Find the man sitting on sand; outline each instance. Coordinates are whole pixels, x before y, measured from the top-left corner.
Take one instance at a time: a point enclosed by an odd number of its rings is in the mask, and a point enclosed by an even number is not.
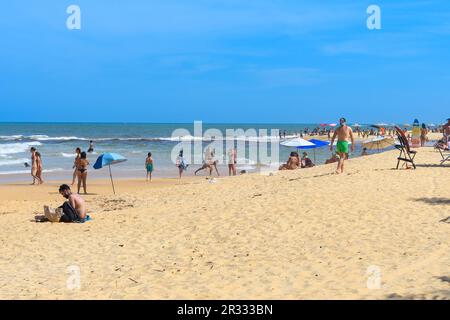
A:
[[[52,222],[63,222],[67,223],[72,222],[84,222],[90,219],[86,212],[86,207],[84,199],[82,199],[80,195],[72,193],[70,187],[64,184],[59,187],[59,192],[62,196],[68,200],[62,206],[55,210],[47,206],[44,207],[45,216],[46,220],[42,220],[42,217],[36,217],[36,221],[46,221],[48,220]]]
[[[55,210],[48,206],[44,206],[44,216],[39,215],[35,216],[36,222],[43,222],[47,221],[56,222],[84,222],[90,220],[90,216],[86,214],[86,205],[83,199],[77,194],[72,193],[69,186],[66,184],[64,184],[59,187],[59,192],[62,196],[68,200],[61,206]]]
[[[84,222],[87,216],[86,211],[86,207],[84,199],[78,194],[72,193],[70,188],[67,184],[62,184],[59,189],[59,193],[68,200],[59,208],[63,208],[63,214],[60,219],[60,222],[75,222],[77,221]]]
[[[351,141],[351,151],[354,152],[354,140],[352,128],[348,126],[347,127],[345,118],[341,118],[339,122],[340,122],[340,127],[335,131],[331,140],[330,146],[330,150],[333,151],[333,144],[337,135],[338,139],[336,146],[336,150],[339,156],[339,159],[336,171],[337,174],[344,172],[344,162],[348,155],[349,151],[349,138]]]

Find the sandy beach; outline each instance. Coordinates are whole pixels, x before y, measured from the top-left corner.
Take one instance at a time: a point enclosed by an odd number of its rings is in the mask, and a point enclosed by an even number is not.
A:
[[[416,156],[418,170],[395,170],[397,152],[393,151],[349,160],[344,175],[334,175],[335,164],[268,175],[256,174],[219,178],[213,184],[203,177],[183,179],[159,179],[149,184],[136,180],[121,180],[116,182],[118,195],[113,195],[108,180],[91,181],[87,201],[93,220],[82,224],[35,223],[34,213],[41,212],[44,204],[58,206],[64,201],[57,192],[58,180],[38,187],[22,183],[0,185],[0,269],[0,299],[317,299],[450,299],[448,243],[450,239],[450,224],[442,221],[450,216],[449,166],[438,166],[440,157],[432,148],[421,148]],[[80,270],[80,288],[71,289],[66,285],[74,266]]]

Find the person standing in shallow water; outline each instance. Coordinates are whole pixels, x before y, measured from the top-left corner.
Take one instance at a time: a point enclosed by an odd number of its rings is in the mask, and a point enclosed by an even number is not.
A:
[[[146,180],[147,182],[152,180],[153,164],[152,154],[153,153],[149,152],[145,162],[146,171],[147,173]]]
[[[90,153],[94,152],[94,145],[92,140],[90,140],[89,147],[88,151],[86,152]]]
[[[348,158],[349,148],[349,139],[351,140],[351,144],[350,148],[353,153],[354,149],[354,141],[353,132],[351,127],[347,126],[345,118],[341,118],[339,122],[340,122],[339,128],[335,131],[331,140],[330,146],[330,150],[333,151],[333,144],[337,135],[338,139],[336,146],[336,151],[339,156],[339,159],[336,171],[337,174],[344,172],[344,161]]]
[[[89,162],[87,158],[86,152],[82,152],[79,159],[78,160],[76,165],[77,169],[78,183],[78,195],[80,192],[81,187],[83,184],[84,193],[87,194],[87,167],[89,166]]]
[[[31,154],[31,175],[33,179],[33,181],[32,185],[34,185],[36,184],[36,180],[38,180],[38,184],[40,184],[40,181],[38,176],[37,175],[37,161],[36,152],[36,148],[32,147],[30,150]]]
[[[73,187],[75,185],[75,181],[77,176],[77,163],[80,157],[81,151],[81,150],[78,146],[76,149],[76,156],[74,162],[73,169],[74,169],[72,182],[71,186]]]
[[[236,174],[237,155],[237,151],[236,148],[232,147],[234,148],[230,148],[228,152],[228,162],[229,176],[233,175],[234,177]]]
[[[35,153],[36,161],[36,176],[38,179],[39,180],[39,184],[43,184],[44,182],[42,175],[43,173],[43,166],[41,154],[38,152]]]
[[[181,179],[183,171],[184,171],[187,169],[188,165],[185,160],[183,156],[183,150],[180,150],[179,154],[176,160],[176,166],[178,167],[179,171],[179,178]]]

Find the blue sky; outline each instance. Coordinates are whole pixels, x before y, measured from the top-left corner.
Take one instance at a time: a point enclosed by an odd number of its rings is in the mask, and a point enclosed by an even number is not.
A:
[[[208,122],[286,122],[291,123],[320,122],[335,122],[342,114],[351,122],[410,122],[416,117],[425,122],[439,122],[450,116],[450,2],[446,0],[387,1],[343,0],[277,0],[160,0],[116,1],[112,0],[32,1],[14,0],[0,8],[0,121],[189,122],[197,120]],[[382,30],[368,30],[366,26],[367,8],[371,3],[381,6]],[[66,7],[75,3],[81,7],[81,30],[67,30],[66,25]]]

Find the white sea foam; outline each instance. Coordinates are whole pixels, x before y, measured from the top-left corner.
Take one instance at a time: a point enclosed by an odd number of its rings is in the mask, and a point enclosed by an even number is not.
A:
[[[19,140],[23,138],[25,136],[21,135],[8,135],[6,136],[0,136],[0,140],[10,141],[13,140]]]
[[[62,156],[68,158],[75,158],[76,156],[76,154],[65,153],[61,153]]]
[[[18,170],[14,171],[0,171],[0,175],[6,175],[23,174],[29,174],[30,172],[30,170]],[[53,169],[45,169],[44,168],[43,173],[48,173],[64,171],[64,169],[60,168],[57,168]]]
[[[275,140],[279,140],[279,136],[235,136],[229,137],[225,136],[192,136],[192,135],[168,137],[126,137],[128,138],[116,137],[88,138],[73,136],[65,136],[53,137],[37,134],[39,135],[34,135],[26,136],[22,135],[0,136],[0,140],[7,141],[33,140],[36,141],[87,141],[92,140],[96,142],[115,141],[131,141],[129,142],[138,141],[156,142],[161,141],[177,142],[198,141],[202,141],[206,142],[213,141],[225,141],[229,140],[263,142],[269,142]],[[286,136],[285,139],[294,138],[297,136]]]
[[[75,136],[66,136],[54,137],[50,137],[46,135],[33,135],[28,137],[26,137],[32,140],[43,141],[69,141],[74,140],[83,141],[87,141],[88,139]]]
[[[38,146],[42,145],[41,143],[36,141],[36,142],[13,143],[4,144],[0,144],[0,154],[3,155],[14,154],[18,153],[27,152],[30,148],[32,146]]]

